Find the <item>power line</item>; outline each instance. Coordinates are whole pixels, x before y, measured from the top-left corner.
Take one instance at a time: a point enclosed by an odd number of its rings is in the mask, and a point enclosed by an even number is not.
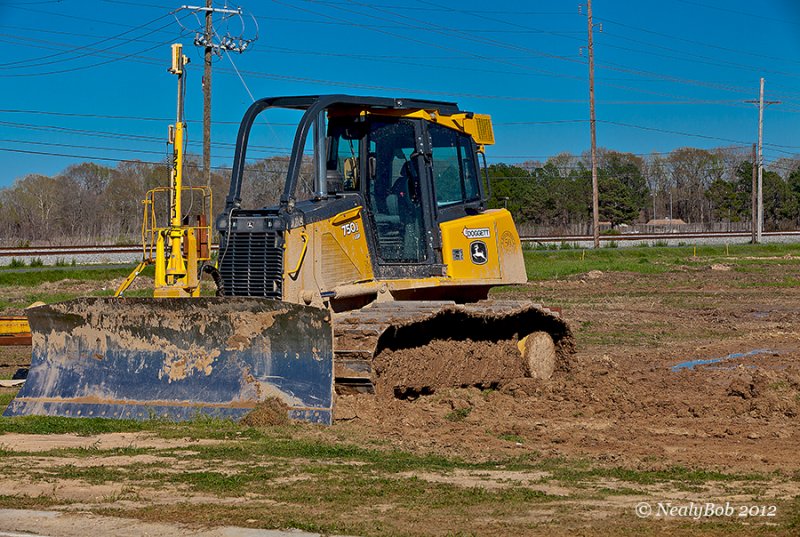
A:
[[[72,15],[50,11],[22,7],[18,5],[11,4],[7,4],[2,7],[13,9],[51,16],[83,21],[87,22],[91,22],[121,27],[129,27],[131,26],[118,22]],[[164,7],[164,9],[171,9],[168,7]]]
[[[601,101],[605,104],[642,104],[646,105],[655,104],[718,104],[732,106],[739,106],[740,100],[711,100],[689,99],[682,98],[682,100],[660,101]],[[523,73],[504,71],[485,70],[468,67],[445,66],[443,67],[461,71],[468,70],[480,72],[536,76],[553,76],[549,73]],[[623,89],[628,89],[639,92],[665,96],[672,96],[672,95],[612,84],[601,83],[605,86]],[[368,61],[374,60],[365,56],[350,54],[321,53],[323,55],[336,56]],[[127,58],[137,58],[148,63],[161,63],[158,59],[128,54]],[[283,49],[282,52],[314,55],[319,56],[319,52],[311,51],[293,51],[289,49]],[[418,67],[426,65],[417,62],[398,62]],[[71,44],[48,41],[51,43],[71,47]],[[105,51],[101,51],[95,55],[106,56]],[[427,66],[436,69],[442,69],[443,66],[431,66]],[[578,78],[564,75],[564,78]],[[381,61],[376,57],[374,61]]]
[[[522,15],[572,15],[574,12],[562,11],[529,11],[507,10],[497,10],[493,9],[491,13],[499,14]],[[451,8],[439,6],[435,4],[427,2],[420,2],[437,7],[430,8],[416,7],[404,5],[381,5],[380,7],[391,9],[399,9],[421,11],[439,12],[446,11],[452,11]],[[486,15],[486,10],[462,10],[462,12],[482,15]],[[317,2],[321,4],[338,5],[344,5],[344,2],[336,2],[328,0]]]
[[[762,14],[751,13],[723,7],[710,5],[689,0],[676,0],[682,3],[713,10],[731,13],[739,15],[743,15],[749,18],[758,18],[769,21],[787,23],[798,25],[799,23],[771,17],[767,17]]]
[[[739,145],[748,145],[748,142],[721,137],[707,135],[696,133],[691,133],[658,128],[613,121],[607,120],[598,120],[599,123],[638,129],[643,130],[693,137],[727,142]],[[793,146],[774,144],[763,144],[776,148],[787,148],[800,149],[800,146]],[[791,154],[791,152],[785,151],[780,152]],[[775,151],[780,151],[780,149],[775,149]]]
[[[102,151],[110,151],[131,153],[144,154],[162,155],[166,158],[170,157],[168,151],[159,151],[142,149],[122,148],[86,145],[71,144],[51,142],[44,142],[27,140],[11,139],[0,139],[0,142],[9,143],[32,145],[56,147],[61,147],[77,149],[88,149]],[[227,158],[229,156],[220,156],[216,155],[215,159]]]
[[[702,81],[694,81],[682,79],[665,75],[662,75],[667,77],[667,79],[674,82],[695,84]],[[654,74],[644,71],[638,73],[634,72],[637,70],[631,70],[631,73],[640,76],[650,76]],[[675,36],[671,36],[666,34],[660,34],[656,32],[650,32],[670,38],[671,40],[680,39]],[[345,24],[353,26],[353,22],[349,20],[341,20],[342,24]],[[97,21],[97,19],[88,19],[84,17],[70,17],[73,18],[77,18],[84,20]],[[328,15],[322,14],[308,10],[305,11],[317,14],[321,16],[330,16]],[[164,6],[153,4],[148,4],[154,7],[167,8]],[[412,26],[413,28],[420,29],[424,29],[427,27],[421,26]],[[562,32],[548,32],[554,35],[564,34]],[[439,9],[446,9],[450,11],[455,11],[451,8],[440,7]],[[98,21],[107,24],[115,24],[108,21]],[[303,9],[296,6],[287,5],[290,7],[297,9]],[[638,91],[645,91],[638,88],[628,88]],[[615,64],[612,68],[617,69],[621,67]],[[623,24],[616,21],[609,21],[615,24]],[[733,91],[740,91],[740,89],[729,88]],[[557,76],[561,75],[560,73],[549,73]],[[565,75],[566,78],[576,78],[569,75]],[[469,13],[469,10],[461,10],[462,12]],[[365,27],[370,28],[365,25],[354,25],[357,26]],[[54,13],[54,15],[61,16],[63,15]],[[641,31],[649,31],[645,29],[641,29]],[[312,22],[310,21],[304,21],[301,19],[302,22]],[[626,25],[626,26],[634,28],[639,28]],[[409,27],[409,25],[404,25],[404,27]],[[126,3],[124,2],[114,2],[117,3]],[[50,12],[41,12],[45,14]],[[562,36],[566,38],[570,36]],[[269,18],[274,19],[274,16]],[[323,2],[322,5],[326,5]],[[493,20],[499,20],[498,18]],[[685,41],[691,41],[690,39]],[[696,43],[702,43],[701,41]],[[491,58],[489,58],[490,62]]]
[[[795,63],[797,60],[784,58],[752,52],[751,50],[744,50],[721,46],[717,44],[691,39],[685,38],[678,36],[659,32],[604,17],[602,17],[603,22],[629,29],[666,38],[671,41],[678,41],[694,45],[698,45],[719,50],[768,59]]]
[[[689,55],[700,59],[694,60],[672,55],[654,53],[651,51],[639,49],[634,49],[606,43],[604,47],[675,59],[718,66],[721,64],[725,64],[739,68],[746,69],[751,72],[758,70],[763,71],[762,67],[756,67],[732,62],[715,58],[688,53],[675,49],[633,39],[623,36],[615,36],[612,34],[605,33],[604,36],[610,36],[619,38],[657,48]],[[509,22],[501,19],[489,17],[481,13],[480,18],[484,20],[489,20],[526,31],[545,33],[557,37],[583,42],[580,38],[560,32],[543,30],[514,22]],[[475,13],[464,10],[447,7],[424,0],[416,0],[419,2],[428,5],[436,6],[444,11],[469,14]],[[777,74],[783,74],[788,76],[795,77],[793,73],[782,73],[778,71],[770,71]]]
[[[528,125],[560,124],[564,124],[585,123],[589,121],[588,119],[568,119],[566,120],[554,120],[532,121],[522,121],[502,122],[498,122],[492,121],[493,125],[498,126]]]
[[[309,13],[348,24],[350,26],[361,28],[430,47],[459,52],[473,58],[488,61],[510,65],[518,68],[564,78],[570,78],[579,80],[579,77],[564,74],[540,69],[535,69],[528,66],[521,65],[495,58],[489,57],[483,54],[474,53],[428,41],[417,39],[403,34],[399,34],[387,31],[375,26],[374,21],[370,24],[359,24],[352,21],[298,6],[279,0],[272,0],[273,2],[302,12]],[[424,26],[405,24],[404,27],[427,31],[430,32],[432,26],[428,25]],[[368,16],[357,11],[351,10],[343,10],[350,13]],[[313,0],[302,0],[307,2],[314,3]],[[583,63],[578,60],[569,60],[578,63]],[[477,38],[473,40],[480,42]],[[440,30],[435,33],[442,33]],[[395,15],[402,17],[402,15]]]
[[[638,88],[626,88],[623,86],[618,86],[611,84],[603,83],[606,85],[611,87],[615,87],[623,89],[633,89],[631,90],[647,93],[654,93]],[[562,76],[566,78],[578,78],[568,75],[564,75],[559,73],[547,72],[541,74],[546,74],[558,76]],[[679,82],[682,81],[687,82],[682,79],[678,79],[674,77],[666,77],[670,80]],[[686,99],[686,101],[698,104],[706,104],[703,102],[694,101]],[[641,72],[643,73],[638,73],[639,76],[650,76],[645,72]],[[694,84],[697,84],[699,82],[702,84],[708,84],[698,81],[690,81]],[[495,58],[487,57],[484,59],[493,60]],[[738,91],[738,89],[734,88],[729,88],[734,91]],[[345,21],[349,24],[352,25],[352,21]],[[423,27],[417,26],[411,26],[417,28],[421,28]],[[635,71],[629,71],[632,73],[637,74]],[[509,62],[499,62],[504,63],[509,64]],[[516,66],[515,64],[511,64],[512,66]],[[649,103],[642,103],[645,104],[651,104]],[[295,7],[294,5],[289,7]],[[298,9],[303,9],[301,8],[295,8]],[[419,66],[418,62],[416,65]],[[355,55],[350,56],[354,57]]]
[[[8,126],[8,127],[42,131],[57,131],[82,136],[102,138],[111,138],[144,143],[165,143],[165,139],[161,137],[137,134],[95,130],[78,129],[53,125],[39,125],[24,123],[0,121],[0,125]],[[291,148],[287,146],[273,146],[252,144],[247,147],[259,150],[268,150],[289,151]],[[235,143],[225,142],[215,142],[214,146],[225,147],[235,147]],[[201,142],[189,142],[188,145],[199,145]]]
[[[162,166],[167,166],[168,162],[157,162],[125,159],[97,156],[93,156],[61,153],[16,149],[4,147],[0,147],[0,151],[25,154],[35,155],[56,157],[77,158],[89,160],[97,160],[113,162],[140,162],[144,164],[148,164]],[[223,170],[231,170],[231,167],[221,166],[213,166],[214,169]],[[197,168],[202,168],[200,166],[189,163],[184,163],[184,167]]]
[[[578,64],[585,64],[584,61],[513,44],[499,40],[482,38],[444,26],[428,22],[425,26],[406,24],[409,28],[437,33],[447,36],[454,36],[464,40],[502,48],[527,52],[536,56]],[[679,84],[713,88],[740,93],[745,93],[749,90],[699,80],[687,79],[659,73],[637,69],[611,63],[598,64],[599,68],[631,74],[642,77],[666,80]],[[389,14],[394,18],[417,20],[397,12],[384,9],[368,4],[364,4],[355,0],[347,0],[351,4],[367,7],[375,11]],[[318,15],[334,18],[329,15],[299,7],[277,0],[273,0],[273,2],[300,10]],[[350,9],[339,8],[339,10],[352,14],[367,16],[364,12]],[[306,3],[321,4],[320,0],[300,0]],[[647,91],[636,88],[620,88],[647,93]],[[394,35],[401,38],[416,41],[418,41],[407,37]],[[364,26],[348,21],[355,26]],[[559,73],[553,76],[564,76]],[[370,29],[375,29],[365,26]]]
[[[658,53],[651,50],[636,49],[607,43],[602,44],[605,48],[609,48],[642,54],[649,56],[661,57],[691,63],[706,65],[711,65],[717,67],[726,67],[746,71],[750,73],[756,72],[776,74],[793,78],[798,78],[797,74],[784,71],[778,71],[764,68],[763,66],[756,66],[739,63],[712,57],[689,53],[668,47],[657,45],[625,36],[616,35],[605,32],[606,36],[614,37],[620,39],[646,45],[648,47],[657,48],[682,54],[688,55],[688,58],[671,54]]]
[[[64,61],[72,61],[86,56],[86,54],[82,54],[64,59],[63,58],[47,61],[42,61],[83,50],[94,50],[92,48],[112,40],[121,39],[121,37],[137,30],[145,28],[151,24],[169,16],[169,14],[165,14],[143,24],[116,35],[104,38],[89,44],[73,48],[71,50],[59,52],[31,59],[19,60],[12,62],[0,63],[0,68],[7,69],[12,69],[38,67]],[[132,39],[127,39],[122,42],[104,47],[104,51],[130,43]],[[147,33],[140,37],[146,36],[161,30],[171,24],[160,27]]]
[[[166,118],[118,115],[100,114],[49,111],[26,109],[0,109],[0,113],[16,113],[30,115],[34,114],[39,115],[47,115],[69,117],[91,118],[102,119],[127,120],[146,121],[167,123],[171,120]],[[239,125],[241,121],[214,121],[215,124],[228,125]],[[276,125],[297,126],[293,123],[273,123]],[[188,123],[195,122],[201,122],[201,120],[187,120]]]
[[[45,76],[75,72],[93,68],[134,57],[146,52],[165,46],[175,39],[170,39],[153,46],[147,48],[133,53],[121,55],[118,57],[88,65],[70,68],[44,72],[23,73],[11,74],[0,74],[0,78],[32,77],[39,76]]]
[[[49,131],[58,131],[85,136],[105,138],[109,137],[135,141],[152,142],[164,142],[162,137],[129,133],[99,130],[78,129],[56,125],[39,125],[27,123],[0,121],[0,125],[36,130]],[[607,120],[597,120],[599,123],[622,127],[698,138],[731,143],[743,146],[748,146],[748,142],[705,134],[673,130],[643,125]],[[501,122],[492,122],[498,126],[553,125],[564,125],[586,123],[589,119],[567,119],[565,120],[544,120]],[[12,110],[13,112],[38,113],[53,115],[100,117],[115,119],[126,118],[150,121],[164,121],[159,118],[142,118],[127,116],[106,116],[95,114],[64,113],[40,111]],[[795,154],[790,151],[781,151],[781,149],[795,149],[800,150],[800,146],[765,143],[765,147],[776,148],[775,151],[787,154]],[[291,150],[288,146],[254,145],[248,146],[255,149]],[[214,146],[233,147],[236,144],[225,142],[216,142]],[[294,126],[294,124],[283,123],[284,126]],[[0,113],[8,111],[0,108]],[[191,142],[191,146],[200,142]],[[227,124],[235,124],[234,121]]]

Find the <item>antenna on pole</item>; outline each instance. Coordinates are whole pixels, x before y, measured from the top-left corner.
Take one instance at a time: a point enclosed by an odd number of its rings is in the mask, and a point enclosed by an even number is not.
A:
[[[242,53],[246,51],[252,43],[258,39],[258,26],[254,17],[250,16],[255,27],[255,36],[251,38],[244,38],[246,27],[244,12],[241,7],[233,8],[224,7],[218,8],[213,6],[213,0],[206,0],[205,6],[182,5],[177,11],[188,10],[194,14],[197,21],[197,25],[194,30],[194,45],[203,49],[204,57],[203,96],[204,105],[203,114],[203,168],[206,187],[211,187],[211,117],[212,63],[214,55],[221,57],[223,53],[233,52]],[[214,30],[214,14],[219,14],[219,26],[225,25],[226,29],[224,33]],[[231,18],[238,21],[238,34],[229,32]],[[176,19],[183,28],[188,29],[180,21],[176,15]],[[200,19],[199,14],[203,14],[203,20]]]

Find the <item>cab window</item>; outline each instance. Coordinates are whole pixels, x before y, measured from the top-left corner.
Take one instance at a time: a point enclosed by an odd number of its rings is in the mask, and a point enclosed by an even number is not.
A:
[[[327,144],[327,154],[326,175],[329,192],[354,192],[359,190],[360,143],[365,131],[361,125],[351,122],[340,122],[333,119],[329,121]]]
[[[429,124],[428,128],[432,149],[432,167],[437,206],[444,207],[478,200],[480,196],[472,139],[468,136],[451,129],[435,124]]]
[[[386,263],[421,263],[427,259],[427,247],[420,178],[417,162],[412,156],[416,148],[416,136],[413,122],[407,120],[375,119],[370,122],[368,145],[369,162],[366,185],[366,197],[376,230],[378,256]]]

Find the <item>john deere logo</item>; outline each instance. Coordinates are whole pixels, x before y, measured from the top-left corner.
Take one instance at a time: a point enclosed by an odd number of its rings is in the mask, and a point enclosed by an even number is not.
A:
[[[470,245],[471,260],[475,264],[481,265],[487,263],[488,259],[488,252],[486,244],[482,241],[473,241]]]

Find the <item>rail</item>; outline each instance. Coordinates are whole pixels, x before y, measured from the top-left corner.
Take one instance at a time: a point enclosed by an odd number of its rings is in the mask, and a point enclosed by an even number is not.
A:
[[[24,247],[0,247],[0,257],[21,257],[54,256],[120,254],[141,254],[142,249],[141,245],[80,245],[76,246],[46,246]],[[752,236],[750,232],[713,232],[703,233],[699,232],[683,233],[655,233],[651,234],[637,233],[631,233],[616,235],[600,235],[601,242],[641,241],[691,240],[728,239],[748,239]],[[592,241],[592,235],[578,235],[544,236],[527,235],[519,237],[523,243],[552,243]],[[777,239],[781,238],[794,239],[800,238],[800,231],[783,231],[779,232],[764,232],[762,236]],[[218,250],[218,245],[212,245],[211,250]]]

